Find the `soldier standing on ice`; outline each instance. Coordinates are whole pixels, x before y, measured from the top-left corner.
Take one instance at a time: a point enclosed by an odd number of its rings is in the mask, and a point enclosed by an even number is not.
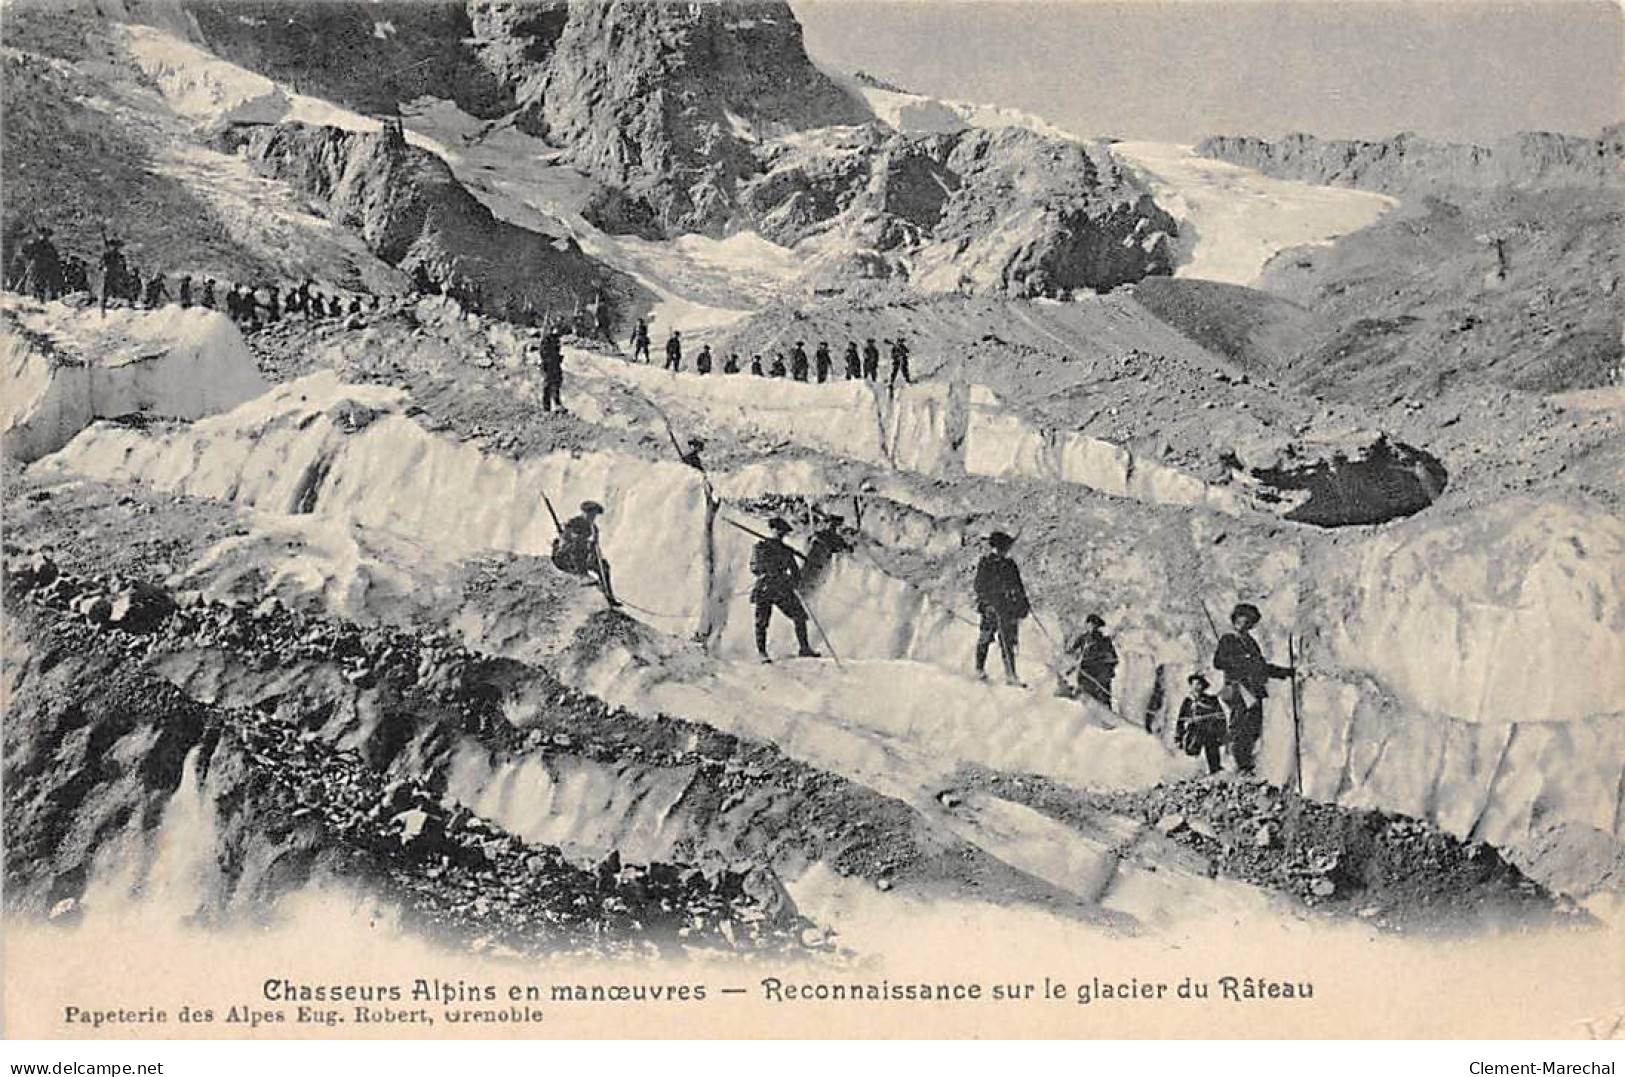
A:
[[[77,256],[68,256],[64,264],[64,287],[66,293],[90,292],[87,266],[83,260]]]
[[[1225,739],[1225,714],[1219,699],[1208,691],[1209,682],[1201,672],[1190,675],[1191,693],[1181,704],[1175,728],[1176,743],[1189,755],[1205,755],[1209,774],[1217,773],[1220,768],[1220,749]]]
[[[878,378],[878,373],[880,357],[879,349],[873,337],[866,338],[862,356],[863,377],[867,380],[875,382]]]
[[[713,358],[710,345],[705,343],[696,357],[696,368],[698,373],[705,375],[710,374],[713,367]]]
[[[767,638],[772,612],[775,606],[793,622],[801,657],[821,657],[810,645],[807,632],[808,616],[798,593],[801,576],[794,551],[784,542],[784,536],[791,531],[791,525],[781,517],[774,517],[768,523],[775,537],[760,539],[751,554],[750,569],[756,578],[751,594],[755,617],[755,641],[761,661],[766,663],[771,661],[767,648]]]
[[[561,340],[557,332],[551,329],[546,332],[541,345],[541,365],[543,376],[543,412],[551,412],[555,406],[563,410],[561,396],[563,375],[562,368],[562,351]]]
[[[791,376],[795,381],[804,382],[808,381],[808,358],[803,341],[797,340],[791,352]]]
[[[817,383],[822,384],[828,380],[831,371],[832,363],[831,356],[827,342],[820,341],[815,351],[814,362],[815,379]]]
[[[1016,540],[1003,531],[994,531],[988,537],[989,551],[978,561],[974,583],[974,595],[980,618],[979,630],[975,654],[975,672],[978,679],[985,679],[985,663],[990,644],[997,636],[1007,684],[1024,687],[1016,672],[1015,657],[1018,645],[1019,622],[1030,613],[1031,608],[1018,567],[1007,553]]]
[[[673,329],[665,345],[666,360],[663,369],[678,373],[681,368],[682,350],[679,330]]]
[[[861,362],[856,342],[849,340],[844,356],[844,371],[846,380],[857,380],[862,376]]]
[[[1111,690],[1118,659],[1112,640],[1103,631],[1104,621],[1098,614],[1092,613],[1085,620],[1085,630],[1068,643],[1065,653],[1074,660],[1075,693],[1089,696],[1110,709],[1112,703]]]
[[[101,308],[105,311],[109,298],[121,298],[124,294],[126,273],[128,272],[122,249],[122,242],[115,237],[103,236],[102,269],[102,283]]]
[[[640,317],[634,326],[630,341],[634,361],[641,357],[642,361],[646,363],[650,361],[650,336],[646,321]]]
[[[551,557],[554,565],[564,571],[590,579],[599,586],[611,606],[620,605],[613,593],[609,563],[602,556],[597,518],[604,513],[603,505],[590,500],[581,503],[579,514],[563,524],[553,546]]]
[[[911,374],[909,366],[909,350],[903,339],[899,337],[892,343],[891,354],[892,361],[889,382],[889,386],[894,386],[900,373],[905,383],[911,384]]]
[[[167,302],[169,297],[165,280],[161,273],[154,273],[145,286],[144,305],[150,309],[156,309],[162,306]]]
[[[1291,668],[1271,664],[1264,658],[1259,645],[1249,633],[1261,620],[1260,610],[1250,603],[1239,603],[1231,612],[1231,624],[1235,630],[1220,637],[1212,665],[1226,676],[1219,696],[1229,710],[1229,732],[1232,754],[1239,772],[1251,775],[1255,766],[1255,749],[1263,729],[1263,701],[1267,696],[1267,680],[1290,678],[1294,672]]]
[[[60,255],[51,239],[52,230],[43,226],[38,229],[36,236],[23,248],[24,260],[24,283],[23,290],[41,301],[54,300],[61,296],[63,288],[62,264]]]

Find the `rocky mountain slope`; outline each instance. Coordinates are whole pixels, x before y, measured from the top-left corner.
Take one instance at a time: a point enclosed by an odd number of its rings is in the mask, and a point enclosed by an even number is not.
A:
[[[754,227],[773,242],[815,251],[811,283],[816,290],[838,290],[856,281],[905,283],[917,291],[1053,296],[1084,288],[1103,290],[1152,274],[1172,272],[1170,236],[1179,229],[1171,217],[1101,149],[1012,127],[995,130],[966,129],[941,135],[905,135],[873,127],[832,129],[763,147],[765,171],[745,184],[741,197]]]
[[[498,218],[459,183],[446,163],[436,155],[386,136],[298,124],[237,126],[220,135],[221,147],[246,159],[262,172],[321,202],[328,216],[357,233],[381,260],[408,272],[423,266],[435,282],[473,296],[478,308],[516,320],[544,312],[567,312],[598,302],[608,303],[610,324],[621,324],[648,307],[648,295],[630,277],[610,270],[586,255],[571,238],[541,234]]]
[[[360,131],[432,94],[468,119],[461,144],[474,145],[498,130],[526,137],[565,186],[585,175],[591,190],[577,201],[583,227],[647,239],[754,232],[795,252],[805,264],[797,285],[804,290],[844,290],[888,282],[933,292],[1054,296],[1170,272],[1175,224],[1146,188],[1098,145],[1083,145],[1053,130],[1014,126],[927,131],[877,121],[864,97],[829,79],[807,58],[794,15],[783,4],[307,4],[273,0],[240,6],[185,1],[111,13],[165,27],[165,34],[112,35],[107,52],[159,84],[171,107],[199,127],[321,120],[315,97],[352,111],[338,125]],[[263,145],[274,139],[277,161],[266,172],[319,199],[354,186],[357,169],[386,163],[379,155],[345,163],[354,140],[337,132],[300,139],[239,131],[220,144],[267,166]],[[455,262],[489,293],[496,288],[474,242],[504,240],[461,192],[436,194],[450,251],[420,250],[408,261]],[[324,208],[368,237],[418,232],[422,195],[373,201],[365,213],[343,204]],[[480,186],[486,176],[455,175],[413,153],[416,187]],[[574,280],[583,268],[537,258],[541,245],[526,240],[518,260],[540,278]],[[508,224],[561,236],[565,230],[529,211]],[[499,218],[512,192],[478,192]],[[75,15],[89,36],[110,36],[94,17]],[[459,149],[418,141],[419,149],[454,157]],[[382,173],[369,186],[388,188]]]
[[[1203,142],[1198,151],[1287,178],[1395,193],[1402,203],[1373,223],[1332,243],[1284,251],[1269,261],[1256,287],[1274,298],[1251,298],[1197,282],[1152,283],[1141,290],[1151,305],[1178,327],[1215,346],[1243,365],[1264,368],[1319,395],[1374,404],[1403,395],[1435,394],[1454,386],[1492,384],[1540,393],[1587,389],[1618,383],[1625,328],[1618,237],[1625,226],[1619,129],[1594,140],[1542,134],[1520,135],[1489,148],[1429,143],[1406,135],[1380,143],[1331,142],[1298,135],[1274,143],[1221,137]]]
[[[1617,186],[1625,153],[1625,124],[1606,128],[1597,139],[1542,132],[1523,132],[1485,146],[1436,142],[1406,132],[1380,141],[1332,140],[1305,134],[1291,134],[1273,142],[1252,137],[1220,135],[1205,139],[1196,146],[1195,153],[1249,167],[1271,176],[1398,194],[1417,194],[1443,189],[1486,189],[1509,186],[1526,188]]]

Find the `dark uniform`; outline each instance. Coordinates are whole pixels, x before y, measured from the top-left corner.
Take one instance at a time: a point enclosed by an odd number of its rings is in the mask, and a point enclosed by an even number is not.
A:
[[[793,380],[804,382],[808,381],[808,356],[801,341],[797,341],[792,350],[790,372]]]
[[[820,341],[816,349],[814,357],[814,370],[815,380],[821,384],[827,381],[831,372],[832,362],[831,356],[827,342]]]
[[[767,636],[773,608],[777,607],[794,625],[800,657],[817,657],[818,653],[811,648],[807,633],[808,616],[798,594],[801,575],[794,552],[784,543],[783,536],[791,531],[790,524],[777,516],[769,522],[776,536],[760,540],[752,550],[750,570],[756,578],[750,596],[755,616],[755,640],[758,652],[763,661],[770,661],[767,649]]]
[[[200,302],[203,307],[212,310],[216,308],[216,281],[212,278],[206,278],[202,287]]]
[[[1008,534],[996,531],[989,538],[992,550],[981,558],[976,568],[974,595],[980,618],[975,657],[975,669],[978,677],[983,676],[988,649],[994,638],[998,638],[1007,683],[1020,684],[1015,667],[1019,622],[1030,613],[1030,605],[1018,567],[1006,552],[1015,541]]]
[[[541,347],[541,365],[543,376],[543,412],[550,412],[556,406],[562,411],[561,391],[563,378],[561,339],[555,331],[550,331],[544,336]]]
[[[769,376],[775,378],[782,378],[786,376],[787,372],[783,355],[780,353],[776,353],[772,364],[769,370]]]
[[[889,380],[889,384],[894,385],[900,374],[906,383],[911,383],[911,374],[909,366],[909,352],[904,340],[900,338],[893,342],[891,350],[891,358],[892,362]]]
[[[555,566],[566,572],[596,580],[610,605],[619,605],[613,594],[609,562],[602,557],[597,518],[603,511],[602,506],[592,500],[581,504],[581,513],[565,522],[553,545],[551,558]]]
[[[52,233],[49,229],[41,228],[35,237],[23,247],[24,263],[23,290],[41,301],[52,300],[60,297],[63,292],[63,274],[60,254],[50,238]]]
[[[1067,646],[1066,653],[1072,659],[1077,693],[1089,696],[1108,708],[1112,706],[1111,690],[1118,659],[1112,640],[1102,631],[1103,623],[1095,614],[1087,619],[1087,630],[1074,638]]]
[[[639,319],[634,327],[631,338],[631,345],[634,359],[641,357],[644,362],[648,362],[650,358],[650,339],[647,324],[643,319]]]
[[[1205,755],[1209,773],[1217,773],[1220,768],[1220,749],[1225,739],[1226,725],[1225,713],[1218,697],[1208,692],[1208,681],[1200,674],[1193,674],[1190,679],[1192,690],[1190,696],[1182,702],[1175,728],[1176,742],[1189,755]]]
[[[750,374],[759,377],[765,376],[760,355],[753,355],[750,364]]]
[[[735,374],[739,372],[740,368],[739,361],[737,353],[730,353],[722,368],[723,374]]]
[[[706,344],[701,349],[696,358],[696,370],[702,375],[711,373],[713,366],[713,358],[710,345]]]
[[[802,578],[805,586],[814,588],[827,571],[837,554],[848,553],[854,548],[839,531],[845,518],[833,514],[810,540]]]
[[[1229,710],[1229,732],[1232,754],[1240,773],[1252,774],[1255,764],[1255,750],[1263,728],[1263,701],[1267,696],[1267,682],[1271,679],[1285,679],[1292,675],[1291,669],[1269,663],[1264,657],[1258,644],[1249,633],[1261,617],[1256,607],[1245,603],[1237,606],[1232,613],[1232,623],[1236,630],[1226,634],[1219,640],[1212,665],[1226,676],[1219,696]]]
[[[849,341],[844,356],[844,371],[846,380],[858,380],[862,375],[861,362],[857,345],[855,341]]]
[[[104,310],[109,298],[121,298],[125,297],[127,266],[122,250],[122,243],[116,239],[106,239],[104,243],[104,247],[101,260],[102,266],[102,288],[101,305]]]
[[[682,355],[680,336],[678,332],[674,330],[670,335],[665,346],[666,357],[664,369],[676,372],[680,371]]]
[[[703,473],[704,468],[701,454],[704,448],[704,441],[699,438],[689,438],[687,450],[679,453],[679,459],[685,464]]]
[[[148,281],[145,288],[144,303],[148,308],[156,309],[166,303],[169,298],[165,281],[162,275],[155,273]]]
[[[877,380],[878,374],[880,355],[879,349],[873,338],[868,338],[864,346],[862,356],[862,371],[864,379],[872,381]]]
[[[189,274],[182,277],[178,286],[179,302],[183,308],[189,308],[192,304],[193,277]]]

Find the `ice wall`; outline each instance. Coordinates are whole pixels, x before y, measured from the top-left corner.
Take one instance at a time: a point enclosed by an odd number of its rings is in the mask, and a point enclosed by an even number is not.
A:
[[[134,414],[189,419],[224,411],[264,392],[267,387],[237,329],[224,315],[196,308],[165,307],[151,312],[118,308],[92,317],[58,302],[40,304],[7,296],[0,304],[0,424],[6,456],[28,463],[60,448],[94,419]]]

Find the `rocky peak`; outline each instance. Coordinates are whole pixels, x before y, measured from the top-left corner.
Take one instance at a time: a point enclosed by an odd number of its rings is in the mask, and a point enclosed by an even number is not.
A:
[[[800,27],[785,3],[616,3],[573,3],[543,76],[522,108],[520,126],[566,147],[576,164],[645,204],[664,232],[723,232],[734,215],[736,182],[757,171],[751,147],[759,140],[813,128],[865,122],[869,110],[816,68],[805,53]]]

